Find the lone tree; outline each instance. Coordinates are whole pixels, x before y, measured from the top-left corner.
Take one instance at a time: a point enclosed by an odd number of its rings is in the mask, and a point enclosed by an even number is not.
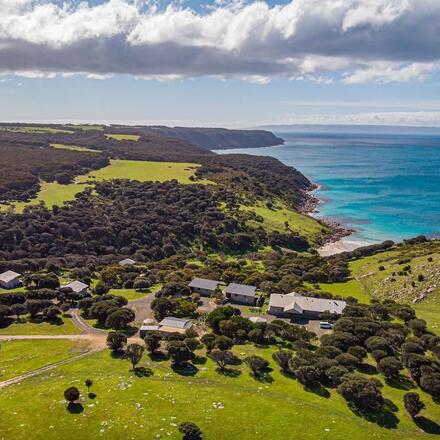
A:
[[[78,400],[80,396],[80,393],[77,387],[73,386],[68,388],[64,391],[64,398],[69,402],[69,406],[71,406],[74,402]]]
[[[227,365],[229,365],[233,364],[236,359],[236,356],[230,351],[224,351],[216,349],[211,352],[209,356],[216,362],[218,366],[220,371],[225,371]]]
[[[93,381],[90,379],[86,379],[85,381],[85,385],[87,388],[89,395],[90,393],[90,389],[93,384]]]
[[[162,337],[160,333],[156,331],[152,331],[154,332],[148,332],[144,338],[144,342],[147,350],[149,353],[153,354],[160,348]]]
[[[269,366],[269,362],[261,357],[256,355],[252,355],[244,359],[244,361],[248,366],[251,370],[252,374],[256,377],[260,377],[261,376],[265,373]]]
[[[134,372],[136,369],[136,365],[138,364],[142,357],[144,351],[144,347],[139,344],[135,343],[134,343],[127,345],[126,354],[127,358],[131,361]]]
[[[123,334],[119,332],[110,332],[107,337],[107,344],[108,348],[112,350],[113,352],[118,353],[122,352],[124,347],[127,342],[127,337]]]
[[[192,353],[186,344],[182,341],[174,340],[176,341],[170,341],[167,346],[167,351],[173,365],[185,365],[191,358]]]
[[[200,429],[195,423],[191,422],[183,422],[179,425],[178,429],[183,435],[183,440],[199,440],[203,439],[203,435]]]
[[[405,408],[412,418],[416,417],[426,406],[421,400],[419,394],[414,392],[409,392],[404,395],[404,400],[403,398]]]
[[[274,352],[272,356],[273,360],[278,364],[282,372],[287,373],[290,371],[289,366],[289,362],[292,357],[292,352],[285,350],[279,350],[281,351]]]

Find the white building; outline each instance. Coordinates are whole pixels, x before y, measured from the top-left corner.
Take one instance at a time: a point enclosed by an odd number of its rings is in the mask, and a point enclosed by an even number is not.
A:
[[[1,274],[0,275],[0,287],[4,289],[13,289],[20,286],[21,285],[20,278],[21,274],[15,272],[10,270],[9,270]]]
[[[74,292],[79,294],[83,296],[88,296],[89,294],[89,286],[86,284],[80,281],[75,280],[64,286],[62,287],[65,288],[69,288]]]
[[[301,316],[312,318],[319,318],[323,312],[327,312],[340,316],[346,306],[346,302],[337,300],[321,298],[308,297],[302,296],[294,292],[287,294],[272,294],[270,297],[269,305],[267,313],[272,315],[288,317]]]

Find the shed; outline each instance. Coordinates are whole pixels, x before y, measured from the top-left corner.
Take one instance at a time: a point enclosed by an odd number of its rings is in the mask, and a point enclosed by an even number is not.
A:
[[[20,278],[21,274],[18,273],[10,270],[7,271],[0,274],[0,287],[6,289],[12,289],[20,286],[21,285]]]
[[[119,265],[122,266],[128,266],[136,264],[136,261],[133,260],[129,258],[127,258],[118,262]]]
[[[254,286],[238,284],[234,283],[230,283],[226,288],[226,295],[228,299],[232,302],[249,305],[254,305],[256,300],[256,287]]]
[[[81,281],[75,280],[64,286],[61,287],[65,288],[69,288],[74,292],[82,295],[83,296],[88,296],[89,294],[89,290],[88,292],[89,286]]]
[[[194,278],[189,285],[189,289],[190,288],[192,292],[198,293],[202,296],[211,296],[218,287],[220,283],[219,281],[212,280],[208,279],[198,278]]]

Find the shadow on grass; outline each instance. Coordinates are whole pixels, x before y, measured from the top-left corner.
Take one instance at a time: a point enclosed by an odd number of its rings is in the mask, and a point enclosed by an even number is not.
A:
[[[415,424],[422,430],[426,433],[429,434],[440,435],[440,425],[437,423],[423,416],[418,416],[413,419]]]
[[[402,390],[410,390],[416,388],[416,387],[413,381],[406,377],[401,375],[397,376],[399,377],[386,379],[386,383],[391,387],[396,388]]]
[[[153,375],[155,373],[149,368],[143,367],[139,367],[134,369],[134,372],[137,377],[149,377]]]
[[[216,371],[217,373],[227,377],[231,377],[235,378],[240,376],[242,374],[240,370],[231,368],[227,368],[219,369],[221,368],[216,368]]]
[[[111,357],[114,359],[126,359],[126,355],[124,351],[111,351]]]
[[[84,411],[84,408],[82,404],[78,402],[70,402],[67,407],[67,410],[72,414],[79,414]]]
[[[154,352],[149,354],[150,359],[155,362],[162,362],[167,360],[170,358],[164,352],[160,351],[156,351]]]
[[[312,387],[304,387],[305,391],[308,392],[318,395],[320,397],[326,398],[330,398],[331,395],[329,391],[323,386],[319,384],[319,385]]]
[[[171,367],[174,372],[180,375],[185,376],[194,376],[199,370],[195,365],[188,363],[186,364],[172,364]]]
[[[192,363],[196,365],[202,365],[206,364],[207,360],[207,358],[203,356],[194,355],[192,359]]]
[[[370,375],[374,375],[378,374],[377,368],[369,364],[363,363],[359,365],[358,370],[360,372],[364,374]]]
[[[268,371],[257,374],[255,374],[251,373],[251,376],[256,380],[259,382],[266,383],[270,383],[274,382],[274,380],[270,373],[272,370],[268,370]]]
[[[372,423],[374,423],[381,427],[389,429],[396,429],[400,421],[394,413],[398,410],[397,406],[389,400],[385,400],[384,406],[379,410],[375,412],[363,410],[353,406],[349,406],[353,413],[360,417],[361,417]]]

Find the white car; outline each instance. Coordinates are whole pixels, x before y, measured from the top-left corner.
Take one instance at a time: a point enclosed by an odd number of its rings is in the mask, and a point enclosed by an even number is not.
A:
[[[321,323],[320,321],[320,325],[319,323],[321,329],[332,329],[333,327],[333,325],[332,324],[328,322],[322,321]]]

